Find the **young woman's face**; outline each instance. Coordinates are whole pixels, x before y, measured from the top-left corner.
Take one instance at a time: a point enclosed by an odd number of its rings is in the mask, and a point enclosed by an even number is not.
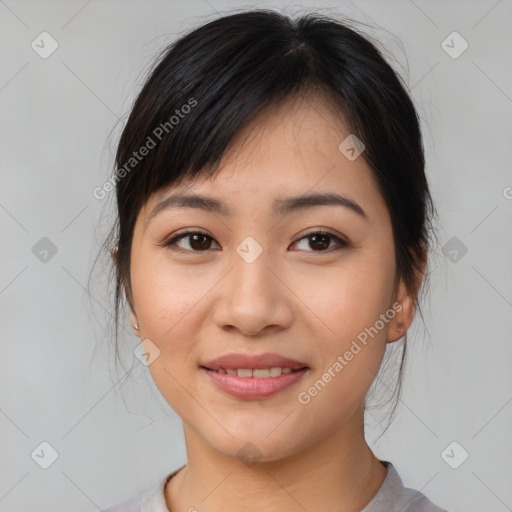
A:
[[[310,97],[308,102],[285,105],[259,116],[256,123],[241,135],[223,161],[220,173],[213,179],[191,182],[154,194],[139,214],[133,236],[130,273],[134,304],[131,321],[140,323],[139,335],[149,356],[149,369],[162,395],[184,421],[186,431],[219,452],[236,457],[249,441],[261,460],[277,460],[344,432],[349,436],[361,431],[364,398],[378,370],[387,341],[398,340],[397,319],[407,328],[413,312],[399,307],[393,292],[395,277],[394,245],[389,214],[366,162],[341,144],[349,134],[340,123],[338,111],[333,112],[325,102]],[[358,206],[308,201],[295,202],[293,197],[338,195]],[[180,194],[197,199],[186,206],[177,202],[162,207],[161,202]],[[166,243],[187,232],[194,233],[166,246]],[[261,370],[250,377],[250,368]],[[230,373],[212,371],[225,368]],[[269,375],[263,368],[274,368]]]

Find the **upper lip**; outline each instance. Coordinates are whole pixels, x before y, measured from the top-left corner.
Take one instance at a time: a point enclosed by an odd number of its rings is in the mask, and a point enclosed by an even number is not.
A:
[[[221,369],[262,369],[274,367],[297,369],[306,368],[306,364],[280,355],[271,353],[255,354],[252,355],[231,353],[220,356],[201,365],[202,366],[212,370]]]

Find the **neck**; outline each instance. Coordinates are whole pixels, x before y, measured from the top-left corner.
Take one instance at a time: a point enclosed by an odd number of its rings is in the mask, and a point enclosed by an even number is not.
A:
[[[265,510],[271,512],[286,510],[292,512],[303,512],[312,510],[358,512],[368,504],[377,492],[386,476],[388,470],[374,455],[364,439],[363,432],[339,432],[329,438],[320,441],[289,457],[247,465],[237,458],[224,455],[204,444],[201,438],[187,426],[184,426],[188,460],[187,466],[169,481],[165,491],[167,506],[171,512],[200,510],[206,512],[227,512],[243,510],[249,512]]]

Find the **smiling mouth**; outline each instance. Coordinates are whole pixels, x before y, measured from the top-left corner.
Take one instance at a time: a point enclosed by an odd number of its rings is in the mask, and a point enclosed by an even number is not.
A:
[[[247,368],[223,368],[213,369],[201,366],[203,369],[217,373],[230,375],[245,378],[273,378],[307,369],[309,367],[305,367],[294,369],[287,367],[274,367],[253,369]]]

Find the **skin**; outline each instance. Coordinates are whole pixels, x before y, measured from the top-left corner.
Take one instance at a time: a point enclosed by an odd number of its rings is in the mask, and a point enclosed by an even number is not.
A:
[[[134,331],[141,340],[149,339],[161,352],[148,367],[163,397],[182,419],[189,463],[164,488],[168,508],[174,512],[196,509],[202,511],[359,511],[373,498],[388,473],[364,440],[363,419],[365,396],[378,371],[387,344],[402,338],[413,319],[416,301],[396,275],[392,228],[389,214],[369,168],[362,157],[350,162],[337,147],[350,134],[339,115],[323,98],[310,95],[262,112],[236,139],[222,160],[220,172],[213,179],[189,181],[171,189],[157,191],[139,212],[133,236],[130,275],[133,300],[132,325],[138,322],[141,329]],[[229,352],[258,353],[273,352],[304,362],[310,369],[299,383],[273,396],[260,400],[243,400],[224,394],[198,369],[200,364]],[[402,309],[306,406],[298,401],[298,394],[313,385],[364,329],[371,326],[398,301]],[[277,217],[270,207],[275,198],[306,193],[335,191],[348,197],[365,209],[367,221],[345,206],[313,206]],[[159,201],[178,191],[213,196],[235,212],[232,217],[188,207],[165,209],[149,220],[150,212]],[[161,244],[186,227],[212,237],[205,249],[187,237],[175,245],[188,253],[183,255]],[[248,235],[254,238],[264,250],[254,262],[248,264],[235,250]],[[325,238],[327,249],[318,249],[308,236],[324,229],[350,244],[342,248],[334,238]],[[258,448],[260,458],[249,467],[236,455],[248,441]]]

